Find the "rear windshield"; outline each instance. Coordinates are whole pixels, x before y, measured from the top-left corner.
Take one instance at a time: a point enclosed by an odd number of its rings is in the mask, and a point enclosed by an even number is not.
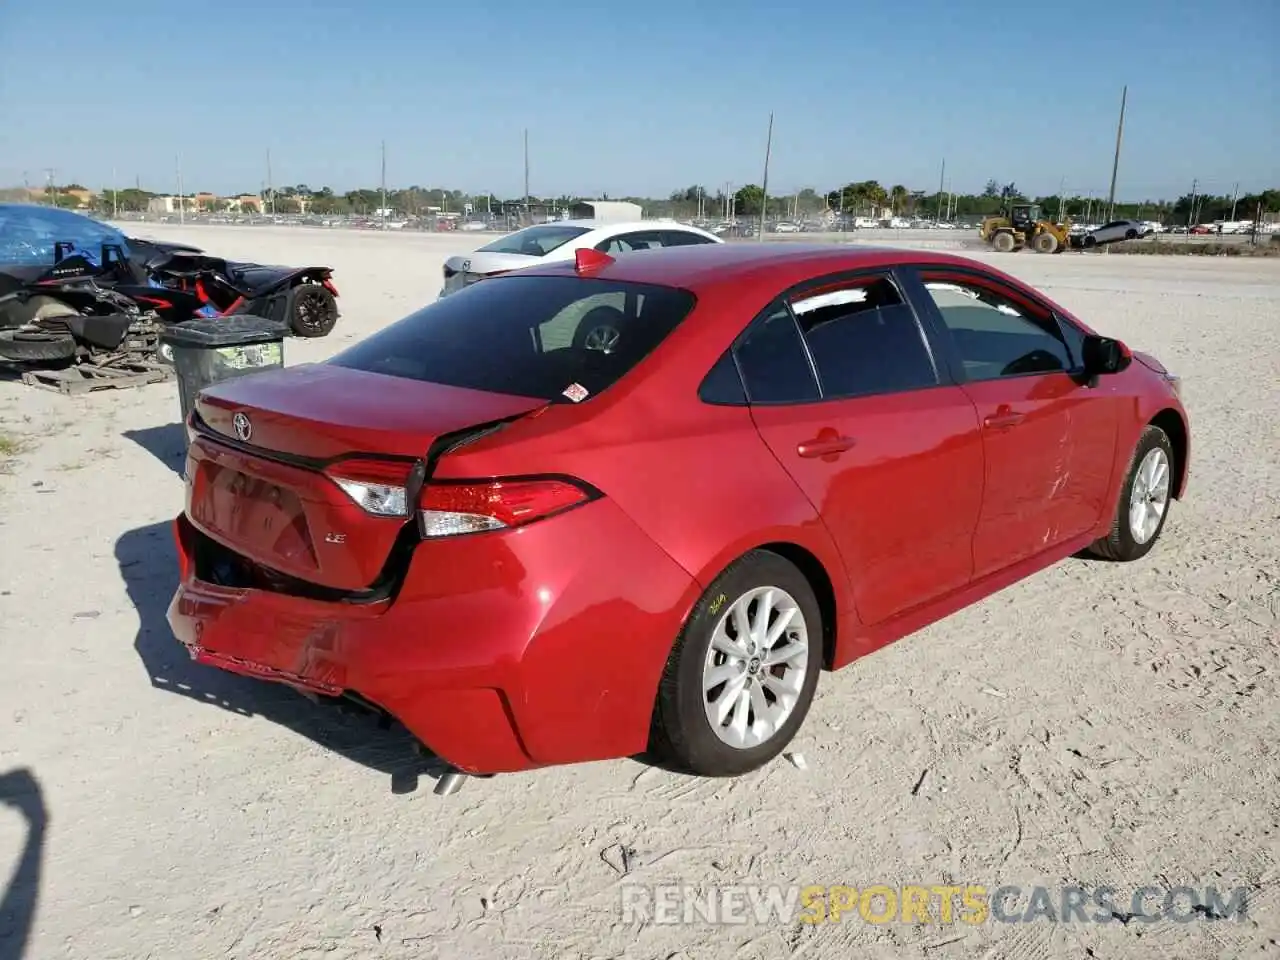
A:
[[[572,277],[508,277],[484,280],[437,301],[333,357],[329,362],[343,367],[454,386],[556,401],[579,402],[605,390],[640,362],[689,314],[696,300],[690,292],[673,288]]]
[[[528,227],[494,241],[479,248],[480,252],[520,254],[535,256],[543,256],[584,234],[590,232],[588,228],[577,226],[548,224]]]

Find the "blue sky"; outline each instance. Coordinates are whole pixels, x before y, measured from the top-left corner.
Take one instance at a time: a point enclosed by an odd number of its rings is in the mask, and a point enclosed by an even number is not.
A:
[[[258,190],[271,149],[274,181],[345,189],[379,182],[381,139],[387,142],[388,182],[517,195],[523,191],[521,130],[530,129],[531,189],[536,194],[662,195],[687,185],[760,182],[768,112],[776,112],[770,193],[872,178],[934,191],[944,156],[952,190],[978,191],[989,177],[1014,182],[1030,193],[1107,191],[1121,86],[1130,85],[1118,194],[1129,199],[1171,197],[1189,191],[1193,178],[1212,193],[1280,185],[1280,0],[1076,0],[1047,4],[1001,0],[796,0],[785,4],[660,0],[476,0],[463,4],[318,0],[125,0],[4,0],[0,7],[0,186],[42,182],[45,168],[94,188],[140,179],[145,189],[174,191],[179,152],[186,190]]]

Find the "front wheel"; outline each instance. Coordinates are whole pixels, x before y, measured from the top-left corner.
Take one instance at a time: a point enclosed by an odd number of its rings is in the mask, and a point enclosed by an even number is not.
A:
[[[1051,254],[1057,252],[1059,245],[1057,238],[1053,233],[1041,232],[1035,238],[1033,242],[1034,250],[1039,253],[1046,254]]]
[[[776,757],[794,737],[811,705],[821,665],[823,627],[820,609],[809,582],[792,563],[773,553],[756,549],[729,566],[703,594],[672,649],[658,691],[651,748],[663,758],[692,773],[707,776],[734,776],[757,769]]]
[[[992,240],[992,246],[995,251],[1005,253],[1013,251],[1016,245],[1015,239],[1011,233],[1003,232],[995,235]]]
[[[1092,553],[1105,559],[1124,562],[1140,559],[1150,551],[1161,534],[1168,515],[1172,489],[1174,457],[1171,443],[1166,433],[1159,427],[1150,424],[1143,432],[1136,447],[1121,493],[1109,535],[1097,541],[1089,548]]]

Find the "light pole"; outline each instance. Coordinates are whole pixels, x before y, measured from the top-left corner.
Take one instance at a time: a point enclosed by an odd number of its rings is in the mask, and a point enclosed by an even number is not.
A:
[[[773,119],[773,114],[771,111],[769,118],[764,167],[762,182],[762,206],[757,231],[757,240],[763,243],[764,235],[764,226],[767,209],[768,187],[768,173],[771,150]]]
[[[1109,221],[1114,220],[1115,191],[1122,141],[1125,111],[1127,98],[1127,84],[1123,89],[1118,125],[1108,201],[1108,212],[1107,217]]]

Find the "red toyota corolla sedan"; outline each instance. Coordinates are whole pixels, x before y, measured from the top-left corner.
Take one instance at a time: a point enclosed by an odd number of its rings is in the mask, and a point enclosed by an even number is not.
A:
[[[777,756],[803,723],[822,669],[833,670],[1084,548],[1111,560],[1135,560],[1150,551],[1187,482],[1190,437],[1177,379],[1157,361],[1096,333],[1057,304],[998,270],[953,255],[867,248],[714,244],[609,256],[586,250],[576,260],[492,278],[422,309],[327,361],[228,381],[203,392],[188,424],[187,507],[176,523],[182,579],[168,616],[176,635],[198,661],[328,697],[347,697],[394,716],[455,771],[484,774],[655,751],[698,775],[738,775]]]

